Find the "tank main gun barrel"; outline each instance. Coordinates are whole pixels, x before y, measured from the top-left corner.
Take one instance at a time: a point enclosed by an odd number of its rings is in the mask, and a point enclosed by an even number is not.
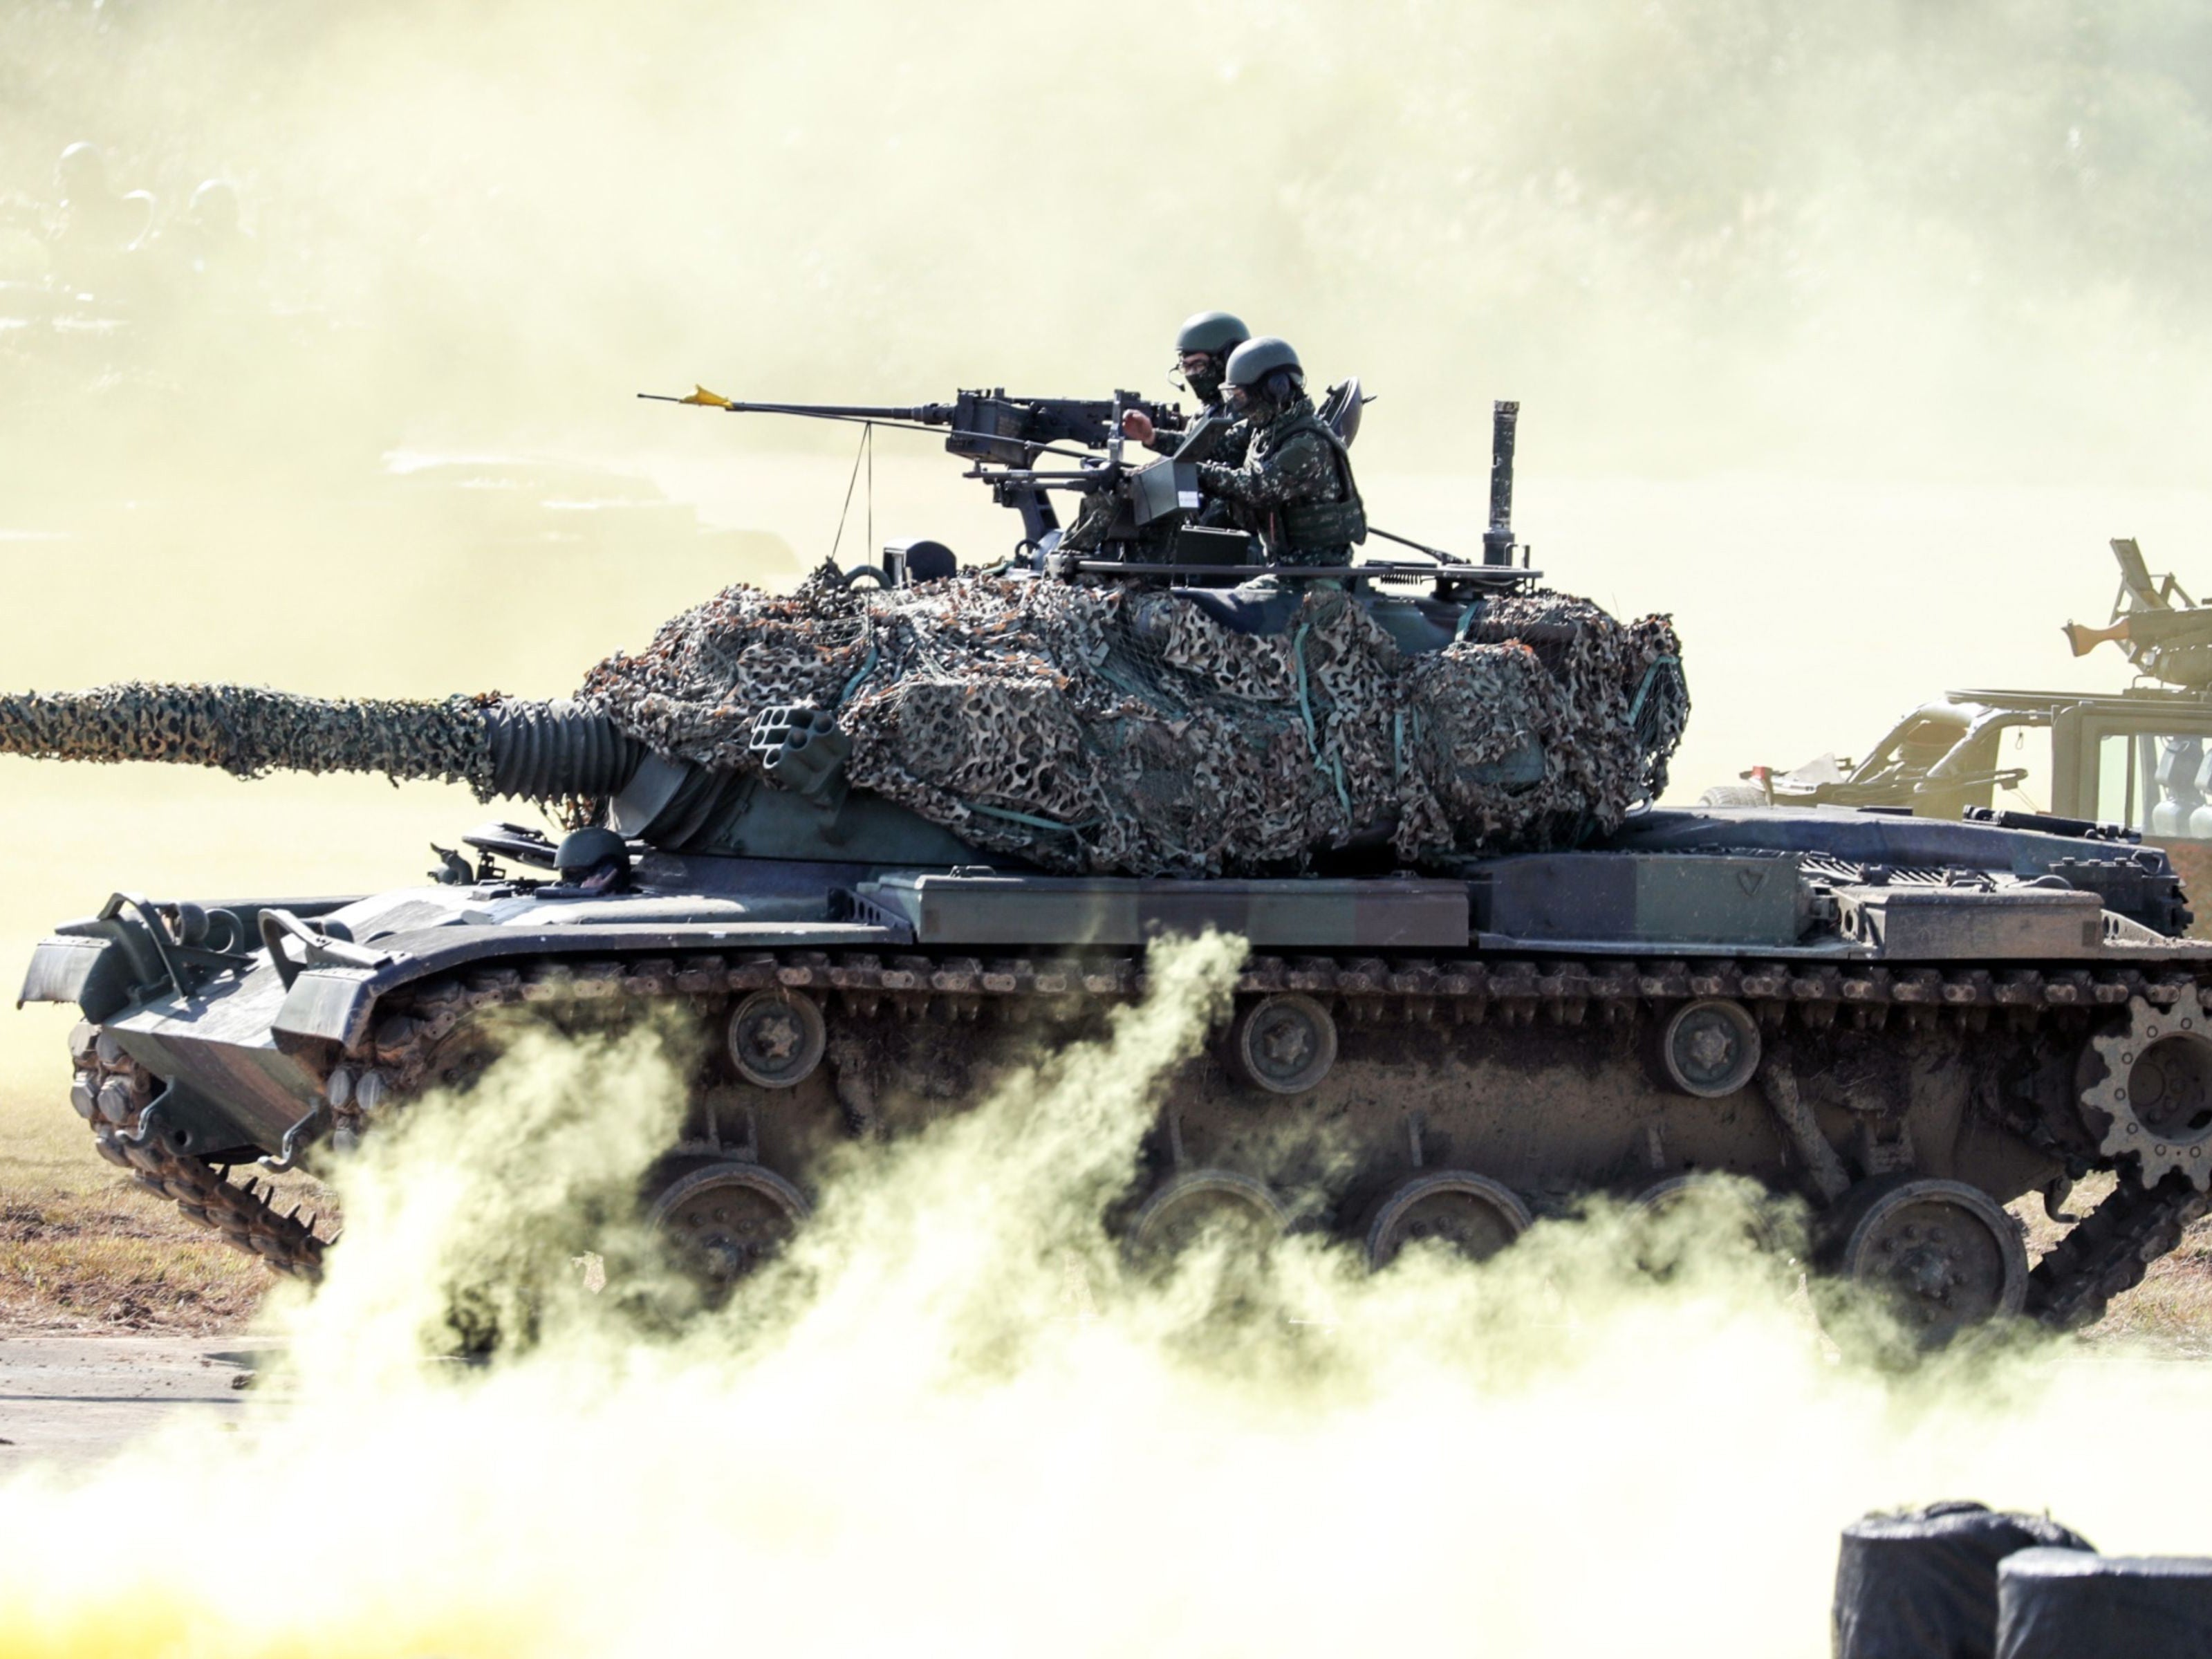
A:
[[[274,771],[380,773],[391,778],[466,783],[484,800],[501,796],[538,799],[611,795],[627,781],[646,751],[598,708],[578,702],[460,696],[439,700],[318,698],[240,685],[129,682],[70,692],[0,694],[0,753],[100,763],[147,761],[216,767],[246,779]]]

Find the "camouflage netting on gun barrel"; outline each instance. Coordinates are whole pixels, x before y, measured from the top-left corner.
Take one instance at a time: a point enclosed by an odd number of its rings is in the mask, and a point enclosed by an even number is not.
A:
[[[483,797],[491,793],[492,764],[483,710],[499,697],[454,696],[438,701],[321,699],[240,685],[124,683],[72,692],[0,696],[0,752],[94,762],[160,761],[218,767],[246,779],[277,769],[381,772],[393,778],[469,783]]]
[[[973,844],[1069,872],[1193,875],[1304,867],[1318,849],[1386,842],[1407,862],[1442,853],[1566,843],[1617,824],[1632,805],[1658,795],[1689,711],[1674,631],[1664,616],[1623,624],[1586,600],[1550,592],[1494,600],[1463,639],[1434,653],[1405,653],[1356,600],[1336,590],[1308,592],[1285,632],[1236,632],[1191,601],[1164,592],[972,577],[890,592],[848,589],[826,573],[783,597],[737,586],[665,625],[648,649],[600,664],[579,695],[647,746],[721,770],[749,770],[751,723],[763,708],[802,702],[831,710],[853,740],[850,781],[942,824]]]

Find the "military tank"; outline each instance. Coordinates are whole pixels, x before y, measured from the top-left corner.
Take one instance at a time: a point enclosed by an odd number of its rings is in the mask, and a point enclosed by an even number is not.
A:
[[[273,1204],[252,1169],[343,1152],[428,1091],[465,1086],[495,1060],[501,1011],[523,1005],[572,1030],[680,1009],[718,1034],[695,1078],[687,1130],[653,1176],[651,1210],[704,1275],[741,1276],[805,1224],[823,1152],[842,1139],[905,1133],[977,1099],[996,1070],[1145,991],[1149,941],[1216,927],[1250,941],[1231,1020],[1169,1086],[1137,1182],[1109,1217],[1138,1255],[1222,1224],[1322,1230],[1382,1268],[1417,1242],[1483,1255],[1601,1194],[1662,1209],[1705,1178],[1733,1175],[1811,1206],[1827,1268],[1881,1286],[1929,1340],[1990,1317],[2023,1313],[2063,1328],[2090,1321],[2206,1207],[2212,1179],[2212,947],[2174,938],[2188,913],[2163,855],[2055,818],[1950,823],[1877,811],[1677,811],[1655,807],[1689,703],[1667,619],[1626,623],[1541,586],[1510,535],[1510,405],[1482,560],[1279,572],[1276,586],[1228,586],[1153,531],[1138,558],[1056,559],[1048,544],[981,574],[913,544],[860,577],[828,568],[783,599],[736,587],[668,625],[647,652],[608,659],[570,701],[334,702],[240,687],[135,685],[0,698],[0,750],[64,758],[386,772],[548,805],[565,835],[505,821],[470,832],[425,885],[311,903],[113,897],[37,947],[22,997],[78,1006],[71,1099],[106,1156],[279,1270],[314,1278],[331,1241]],[[2006,1203],[2037,1192],[2058,1215],[2071,1182],[2115,1170],[2115,1191],[2033,1267]]]

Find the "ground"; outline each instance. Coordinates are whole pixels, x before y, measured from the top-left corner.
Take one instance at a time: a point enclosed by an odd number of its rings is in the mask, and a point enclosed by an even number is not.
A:
[[[140,1189],[125,1172],[99,1158],[85,1127],[61,1100],[12,1092],[0,1097],[0,1336],[31,1333],[104,1333],[207,1336],[241,1331],[275,1278],[265,1267],[185,1218],[172,1202]],[[313,1211],[317,1194],[310,1183],[297,1182]]]

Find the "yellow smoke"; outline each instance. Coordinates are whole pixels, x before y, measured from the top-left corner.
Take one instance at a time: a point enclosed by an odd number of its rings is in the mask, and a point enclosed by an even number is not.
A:
[[[1835,1530],[1864,1509],[1962,1492],[2055,1512],[2111,1549],[2204,1550],[2212,1534],[2190,1486],[2139,1450],[2145,1425],[2189,1422],[2212,1401],[2200,1369],[2006,1346],[1900,1375],[1841,1358],[1787,1291],[1788,1265],[1732,1246],[1737,1222],[1717,1216],[1659,1277],[1637,1266],[1620,1219],[1546,1226],[1479,1271],[1416,1250],[1379,1278],[1310,1241],[1278,1252],[1270,1314],[1224,1327],[1212,1278],[1230,1264],[1204,1252],[1167,1283],[1127,1269],[1097,1224],[1099,1199],[1127,1178],[1166,1073],[1202,1039],[1241,952],[1210,939],[1154,955],[1155,990],[1101,1042],[1042,1057],[976,1112],[856,1158],[831,1181],[801,1245],[720,1311],[659,1327],[618,1269],[597,1295],[564,1261],[599,1248],[621,1259],[626,1218],[603,1201],[639,1170],[669,1125],[672,1038],[522,1051],[464,1103],[432,1103],[343,1175],[355,1227],[322,1293],[282,1310],[295,1358],[235,1433],[185,1419],[122,1462],[82,1478],[26,1476],[0,1493],[0,1650],[14,1654],[655,1654],[706,1644],[781,1652],[1317,1653],[1413,1645],[1474,1653],[1822,1654]],[[468,1283],[510,1293],[501,1316],[532,1327],[481,1367],[455,1363],[427,1310]]]

